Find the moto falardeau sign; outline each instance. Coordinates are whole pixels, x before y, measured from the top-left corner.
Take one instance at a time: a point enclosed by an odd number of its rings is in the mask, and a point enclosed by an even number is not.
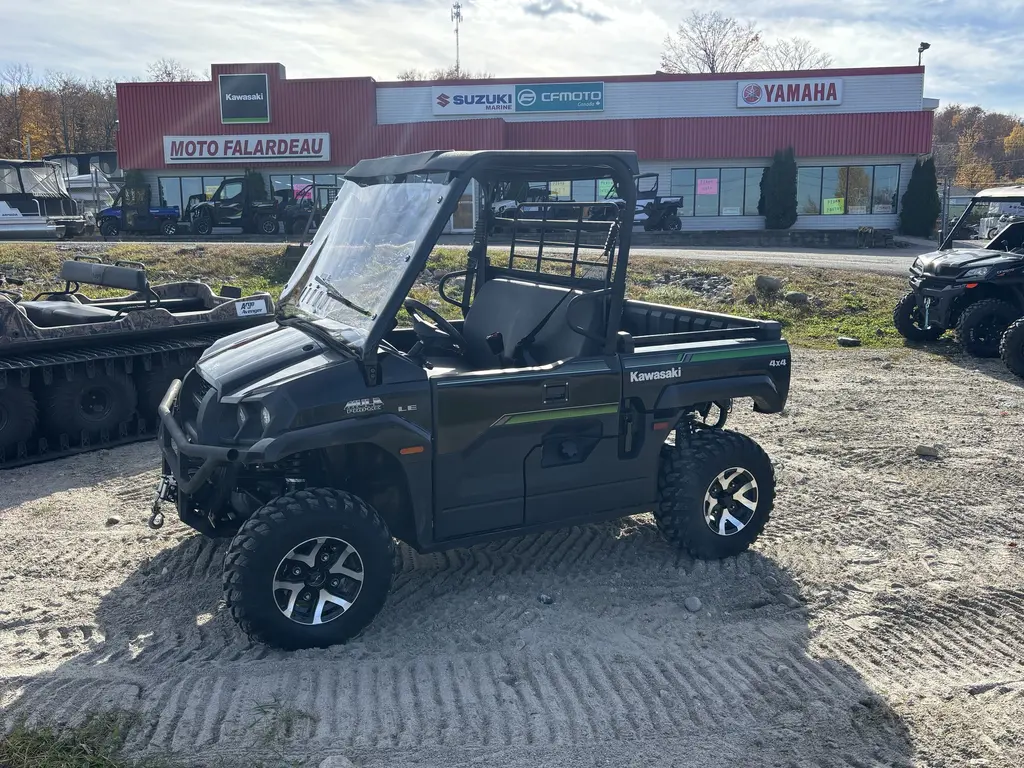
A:
[[[221,74],[218,79],[220,99],[221,122],[225,124],[252,123],[270,123],[270,98],[268,76],[262,72],[255,74]]]
[[[330,160],[330,135],[326,133],[308,134],[274,134],[195,136],[163,136],[164,160],[167,164],[209,163],[324,162]]]
[[[538,112],[570,112],[601,111],[604,107],[604,82],[579,82],[575,83],[548,83],[462,86],[456,85],[433,86],[431,96],[434,116],[477,114],[521,113]]]
[[[808,79],[768,79],[744,81],[737,82],[737,108],[760,108],[806,106],[832,106],[842,104],[843,92],[843,80],[835,78],[812,78]]]

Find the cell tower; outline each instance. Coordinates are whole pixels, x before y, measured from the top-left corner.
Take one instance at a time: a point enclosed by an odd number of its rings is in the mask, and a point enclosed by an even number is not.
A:
[[[460,61],[459,38],[459,34],[460,24],[463,19],[461,10],[463,5],[457,0],[451,7],[451,19],[454,24],[454,28],[456,44],[456,72],[461,73]]]

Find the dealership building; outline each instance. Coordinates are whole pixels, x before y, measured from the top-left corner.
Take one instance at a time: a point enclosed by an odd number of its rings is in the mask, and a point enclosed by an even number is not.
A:
[[[435,149],[635,149],[642,173],[658,173],[660,194],[680,196],[684,230],[761,229],[765,224],[757,212],[760,177],[775,150],[793,147],[798,162],[798,229],[895,228],[898,205],[916,158],[930,152],[935,100],[924,98],[924,68],[908,67],[716,74],[502,79],[453,82],[377,82],[371,78],[288,79],[281,64],[212,65],[210,81],[118,84],[118,152],[121,167],[142,171],[157,200],[184,207],[189,195],[213,191],[223,179],[253,168],[264,175],[268,189],[319,192],[341,183],[339,176],[360,159]],[[603,182],[551,182],[551,195],[583,202],[599,199],[609,191]],[[450,224],[454,231],[472,230],[480,204],[470,191]]]

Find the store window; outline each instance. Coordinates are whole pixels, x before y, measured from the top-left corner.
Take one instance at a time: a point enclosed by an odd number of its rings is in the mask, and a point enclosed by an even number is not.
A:
[[[720,174],[720,213],[724,216],[738,216],[743,214],[745,183],[745,168],[722,168]]]
[[[899,186],[899,165],[881,166],[842,166],[806,167],[798,169],[798,213],[806,215],[844,215],[891,214],[896,212]]]
[[[743,213],[748,216],[754,216],[759,214],[758,207],[760,196],[760,186],[763,175],[766,169],[762,168],[747,168],[745,171],[745,183]]]
[[[671,196],[680,198],[679,216],[694,216],[695,169],[681,168],[683,169],[672,169],[670,173],[670,188]]]
[[[813,215],[821,212],[820,204],[822,195],[822,168],[818,167],[798,168],[797,185],[797,209],[799,214]]]
[[[681,198],[679,216],[725,216],[758,215],[757,208],[760,195],[760,181],[765,168],[705,168],[699,169],[677,168],[670,171],[670,196]]]
[[[577,202],[592,202],[598,199],[596,193],[596,180],[578,180],[572,182],[572,199]]]
[[[874,171],[874,180],[871,206],[871,212],[875,214],[894,214],[897,209],[897,198],[899,190],[899,166],[895,165],[875,166]]]

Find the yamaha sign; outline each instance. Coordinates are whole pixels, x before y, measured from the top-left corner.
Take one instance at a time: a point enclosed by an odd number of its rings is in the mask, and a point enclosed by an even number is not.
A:
[[[817,106],[836,106],[842,104],[843,90],[843,80],[834,78],[740,81],[737,85],[737,108],[757,108]]]
[[[258,74],[219,74],[221,122],[225,124],[254,123],[270,123],[270,113],[268,76],[264,73]]]
[[[433,86],[431,96],[434,116],[477,114],[545,112],[571,112],[602,111],[604,107],[604,82],[583,82],[579,83],[551,83],[459,86],[455,85]]]

